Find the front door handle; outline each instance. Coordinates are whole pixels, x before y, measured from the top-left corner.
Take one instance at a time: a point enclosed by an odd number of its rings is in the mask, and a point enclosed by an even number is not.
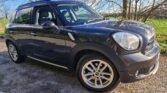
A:
[[[33,36],[37,36],[37,33],[33,32],[31,32],[32,37]]]

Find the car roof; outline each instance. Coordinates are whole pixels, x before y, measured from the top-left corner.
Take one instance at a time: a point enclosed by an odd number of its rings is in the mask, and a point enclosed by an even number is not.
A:
[[[31,7],[39,6],[46,5],[59,4],[63,4],[76,3],[83,3],[81,1],[77,1],[67,0],[61,0],[53,1],[49,0],[45,0],[43,1],[39,1],[28,3],[20,6],[15,10],[18,10]]]

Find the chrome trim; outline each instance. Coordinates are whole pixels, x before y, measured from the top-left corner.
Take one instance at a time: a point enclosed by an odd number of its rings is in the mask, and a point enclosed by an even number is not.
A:
[[[76,41],[75,40],[74,36],[70,33],[68,33],[68,35],[72,41]]]
[[[54,66],[58,67],[69,70],[69,68],[67,67],[56,64],[45,61],[40,59],[29,56],[26,56],[29,58],[40,62]]]

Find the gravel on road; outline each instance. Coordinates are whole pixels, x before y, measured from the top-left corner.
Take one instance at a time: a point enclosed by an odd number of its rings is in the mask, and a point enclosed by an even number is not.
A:
[[[81,85],[75,76],[69,71],[65,70],[55,67],[44,64],[33,60],[27,59],[24,63],[20,64],[16,64],[11,61],[8,55],[4,40],[1,39],[0,42],[0,93],[91,93],[81,86]],[[167,93],[167,55],[161,55],[160,60],[160,67],[157,73],[153,76],[151,76],[143,80],[137,82],[124,84],[120,84],[112,93]]]

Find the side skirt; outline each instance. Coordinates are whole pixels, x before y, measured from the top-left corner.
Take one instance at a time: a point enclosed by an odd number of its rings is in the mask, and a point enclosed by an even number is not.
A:
[[[40,62],[43,63],[47,64],[58,67],[68,70],[69,70],[69,68],[65,66],[63,66],[49,62],[39,59],[29,56],[26,56],[29,58]]]

